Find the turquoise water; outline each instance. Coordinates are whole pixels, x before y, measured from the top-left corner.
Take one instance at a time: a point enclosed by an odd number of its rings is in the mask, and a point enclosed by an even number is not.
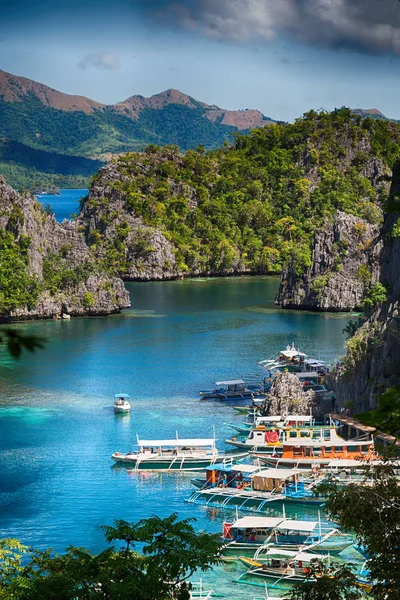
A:
[[[72,214],[75,214],[79,212],[79,200],[88,193],[88,189],[61,189],[59,195],[49,194],[40,194],[37,199],[44,205],[49,205],[54,212],[57,220],[60,222],[65,219],[70,219]]]
[[[0,536],[13,536],[37,547],[52,546],[61,552],[68,544],[83,545],[97,552],[104,546],[100,526],[119,518],[132,521],[155,514],[165,516],[176,510],[180,517],[197,517],[196,527],[213,532],[221,531],[224,514],[220,509],[208,509],[184,503],[191,493],[190,474],[140,473],[131,475],[124,469],[114,467],[110,458],[113,451],[128,451],[135,442],[136,434],[145,437],[174,437],[177,429],[181,436],[212,437],[215,426],[219,448],[224,449],[224,440],[233,433],[226,424],[243,420],[231,407],[215,400],[199,401],[198,390],[210,387],[215,379],[229,378],[251,373],[263,375],[256,362],[271,356],[291,342],[314,357],[332,361],[343,353],[345,317],[280,310],[272,302],[279,282],[275,277],[204,279],[169,282],[128,284],[133,307],[119,315],[102,318],[56,320],[17,324],[21,330],[43,336],[48,340],[46,349],[13,362],[3,354],[0,358]],[[231,583],[243,570],[239,564],[222,567],[205,578],[220,590],[231,591],[231,598],[251,598],[257,590]],[[132,396],[131,416],[115,417],[112,407],[112,395],[123,390]]]

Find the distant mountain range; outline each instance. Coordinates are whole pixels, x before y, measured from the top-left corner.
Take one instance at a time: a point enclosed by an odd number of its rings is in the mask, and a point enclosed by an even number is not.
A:
[[[177,90],[170,89],[148,98],[136,94],[114,105],[106,105],[85,97],[66,94],[27,78],[13,75],[0,70],[0,172],[13,187],[83,186],[90,175],[95,173],[103,163],[116,154],[129,151],[137,151],[149,144],[165,145],[174,143],[184,150],[202,145],[208,149],[216,148],[231,140],[233,132],[241,132],[277,122],[256,110],[244,110],[232,111],[202,102]],[[355,109],[355,113],[385,119],[384,115],[374,108],[369,110]]]

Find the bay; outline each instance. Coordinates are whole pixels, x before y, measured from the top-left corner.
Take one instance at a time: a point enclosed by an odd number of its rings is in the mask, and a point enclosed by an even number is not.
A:
[[[58,222],[71,218],[71,215],[79,213],[79,200],[88,194],[88,189],[60,189],[60,194],[38,194],[38,200],[44,205],[49,205],[52,210],[53,211]]]
[[[0,362],[0,537],[11,536],[38,547],[52,546],[59,552],[70,544],[98,551],[105,546],[100,526],[118,518],[133,521],[156,514],[165,517],[176,510],[180,518],[196,517],[196,528],[220,533],[223,519],[234,513],[186,504],[192,489],[189,474],[141,473],[131,475],[126,470],[113,466],[110,456],[114,451],[128,451],[135,443],[136,435],[146,438],[174,437],[177,430],[182,437],[212,437],[215,428],[219,448],[225,449],[224,439],[233,435],[227,423],[238,423],[243,419],[228,405],[215,400],[200,401],[198,390],[210,387],[215,379],[234,378],[251,373],[264,376],[256,361],[268,358],[292,343],[313,357],[333,361],[343,354],[345,316],[280,310],[273,302],[279,279],[268,277],[242,277],[128,284],[133,307],[119,315],[103,318],[39,321],[16,324],[17,329],[47,338],[46,348],[15,362],[2,353]],[[253,597],[251,589],[231,583],[244,569],[238,564],[219,568],[206,577],[210,584],[234,598]],[[131,416],[115,417],[112,406],[112,395],[121,390],[132,396]],[[298,508],[289,512],[304,518],[316,517]]]

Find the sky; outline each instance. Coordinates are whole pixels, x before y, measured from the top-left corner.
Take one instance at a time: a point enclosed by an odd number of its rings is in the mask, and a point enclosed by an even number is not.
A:
[[[331,109],[345,105],[354,108],[377,108],[391,118],[400,118],[400,0],[83,0],[0,0],[0,69],[38,81],[66,93],[83,95],[106,104],[116,103],[136,94],[149,96],[169,88],[176,88],[202,101],[232,110],[254,108],[275,119],[291,121],[310,109]]]

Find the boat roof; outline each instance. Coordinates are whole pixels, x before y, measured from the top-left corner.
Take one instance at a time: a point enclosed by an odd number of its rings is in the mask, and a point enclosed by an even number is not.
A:
[[[283,521],[283,517],[263,517],[251,516],[248,516],[237,519],[232,525],[232,527],[239,528],[268,528],[277,527]]]
[[[311,521],[289,520],[283,520],[279,525],[280,528],[285,529],[289,529],[294,531],[311,532],[315,529],[318,524],[318,521]]]
[[[260,467],[256,465],[243,464],[241,465],[228,465],[221,463],[208,467],[207,466],[207,471],[214,470],[224,472],[230,472],[235,471],[233,472],[253,473],[260,470]]]
[[[258,417],[256,418],[256,422],[262,423],[265,422],[276,422],[283,421],[284,419],[284,417],[280,416],[267,416],[265,417]]]
[[[260,471],[260,472],[255,474],[257,477],[266,478],[282,479],[283,480],[293,476],[299,473],[299,471],[295,470],[280,468],[271,468],[265,469]]]
[[[116,399],[121,398],[128,399],[131,397],[128,394],[124,393],[116,393],[118,394],[114,394],[114,398]]]
[[[292,358],[297,356],[300,357],[304,357],[308,356],[304,353],[293,348],[294,349],[285,350],[280,352],[280,355],[284,356],[286,358]]]
[[[138,439],[137,442],[139,446],[147,447],[164,446],[180,447],[187,446],[204,447],[208,446],[215,445],[216,440],[214,438],[208,439],[202,439],[180,438],[182,439],[158,440],[142,440]]]
[[[312,415],[287,415],[285,418],[285,420],[290,421],[312,421],[313,418]]]
[[[304,372],[294,373],[296,377],[297,377],[300,379],[315,379],[319,377],[319,375],[317,372],[313,371],[308,371],[310,372]]]
[[[242,379],[239,379],[235,380],[215,381],[216,386],[232,385],[245,384],[245,381]]]
[[[327,468],[342,467],[357,467],[362,468],[366,466],[368,466],[369,462],[359,460],[355,459],[336,459],[332,460],[328,463]]]
[[[261,555],[264,556],[275,556],[290,557],[300,561],[306,561],[310,562],[311,560],[318,559],[323,559],[323,556],[321,555],[300,551],[294,551],[279,549],[271,549]]]
[[[318,366],[325,366],[328,364],[324,361],[313,359],[309,358],[304,361],[309,365]]]

